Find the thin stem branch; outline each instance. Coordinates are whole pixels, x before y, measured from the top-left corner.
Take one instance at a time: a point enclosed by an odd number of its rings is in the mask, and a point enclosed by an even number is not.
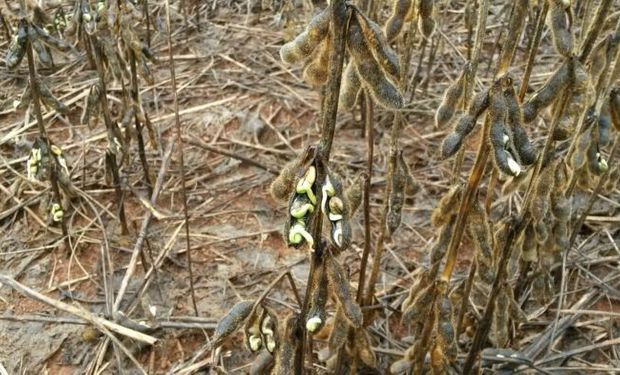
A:
[[[185,183],[185,171],[184,156],[182,138],[182,132],[180,123],[179,110],[175,69],[175,65],[172,50],[171,25],[170,18],[170,11],[169,0],[166,0],[166,22],[168,31],[167,36],[168,51],[169,63],[174,104],[176,136],[179,156],[181,184],[181,192],[183,204],[184,223],[186,242],[187,265],[189,277],[192,304],[194,309],[195,315],[198,316],[198,312],[193,281],[193,276],[191,250],[190,242],[189,219],[187,204],[187,195]]]

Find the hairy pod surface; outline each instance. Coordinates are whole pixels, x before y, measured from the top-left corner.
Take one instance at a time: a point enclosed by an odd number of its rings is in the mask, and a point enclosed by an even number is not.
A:
[[[246,300],[239,302],[232,307],[224,317],[219,320],[212,338],[213,346],[219,345],[222,341],[241,327],[241,326],[248,317],[254,304],[254,301]]]
[[[398,80],[400,72],[399,58],[395,51],[391,47],[379,25],[365,16],[365,15],[354,10],[354,15],[359,25],[366,42],[372,54],[384,71],[388,73],[391,79]]]
[[[385,28],[385,33],[388,41],[393,41],[401,32],[403,28],[407,15],[412,12],[413,4],[413,0],[393,0],[392,12],[389,19],[387,20]]]
[[[518,98],[512,85],[510,85],[508,89],[504,91],[507,109],[507,116],[506,120],[508,126],[511,131],[513,139],[512,140],[516,151],[519,157],[519,161],[524,165],[532,165],[536,160],[536,153],[523,126],[523,116]]]
[[[390,194],[388,200],[388,210],[386,223],[389,235],[392,235],[400,225],[402,218],[402,211],[405,199],[405,189],[407,181],[406,171],[400,161],[402,157],[402,151],[401,151],[397,162],[396,167],[392,174]]]
[[[280,173],[272,183],[270,186],[270,191],[274,199],[282,201],[287,200],[290,196],[295,187],[295,181],[297,173],[298,165],[299,161],[296,159],[285,164]]]
[[[339,98],[339,108],[346,110],[351,110],[357,102],[359,94],[361,90],[361,81],[356,67],[354,63],[350,61],[347,64],[344,70]]]
[[[5,64],[9,70],[15,69],[20,63],[25,55],[27,46],[28,36],[28,23],[24,20],[20,20],[17,30],[9,47],[8,52],[5,58]]]
[[[271,353],[265,350],[260,352],[252,363],[249,372],[250,375],[260,375],[269,373],[271,369],[274,365],[274,359]]]
[[[456,154],[461,147],[463,141],[473,130],[480,115],[488,108],[489,102],[489,90],[484,90],[476,95],[472,101],[466,113],[462,115],[456,123],[454,128],[450,134],[446,137],[442,143],[441,152],[443,158],[446,159]]]
[[[465,76],[468,74],[468,68],[464,68],[461,72],[459,76],[445,91],[442,101],[437,110],[435,116],[435,126],[438,128],[445,126],[453,117],[456,110],[457,106],[463,95],[464,91]]]
[[[311,275],[310,294],[310,302],[307,321],[305,322],[307,331],[314,334],[321,330],[325,323],[327,318],[326,306],[328,297],[328,290],[327,277],[324,264],[324,259],[323,259],[319,266],[315,268],[315,272]]]
[[[282,46],[280,50],[280,54],[282,61],[288,64],[297,64],[309,58],[322,40],[327,37],[329,29],[330,17],[330,8],[329,6],[314,16],[309,23],[304,31],[300,34],[292,41]]]
[[[560,92],[566,88],[572,81],[572,62],[570,60],[564,63],[527,102],[523,104],[523,120],[527,123],[532,122],[538,115],[540,111],[551,104]]]
[[[446,252],[450,243],[451,237],[452,236],[454,223],[456,219],[454,215],[453,215],[449,222],[441,228],[440,234],[436,242],[431,249],[430,258],[432,264],[439,262],[443,259]]]
[[[322,40],[315,55],[305,68],[303,72],[303,78],[306,82],[315,87],[322,86],[327,81],[329,60],[329,55],[331,48],[331,38],[328,36]]]
[[[460,185],[454,186],[441,198],[433,212],[431,218],[431,223],[434,228],[438,228],[448,223],[451,219],[453,215],[457,213],[458,205],[462,195],[463,189]]]
[[[330,289],[342,310],[344,315],[353,327],[358,328],[362,326],[362,312],[360,306],[355,301],[351,293],[348,280],[345,275],[345,271],[335,258],[331,256],[326,256],[325,263],[325,268]]]
[[[297,325],[298,315],[292,314],[287,317],[284,321],[283,328],[279,332],[279,336],[278,340],[279,344],[275,354],[275,362],[274,367],[271,373],[273,375],[288,375],[294,373],[295,352],[297,343],[301,337],[297,331]]]
[[[434,0],[417,0],[418,8],[418,28],[421,34],[427,39],[431,38],[434,32],[435,27],[434,12]]]
[[[521,171],[520,167],[513,157],[509,150],[510,144],[510,138],[506,128],[506,120],[508,113],[508,108],[505,97],[501,91],[499,83],[495,83],[489,94],[489,118],[490,124],[487,139],[490,144],[493,151],[493,160],[496,167],[499,171],[508,175],[515,176],[519,175]]]
[[[554,46],[559,54],[568,57],[571,55],[573,47],[573,38],[569,29],[566,10],[564,1],[560,0],[548,0],[549,8],[548,18]]]
[[[493,242],[491,227],[487,218],[486,211],[478,201],[473,206],[469,217],[468,232],[475,244],[477,252],[477,256],[480,260],[483,266],[487,268],[492,267],[494,261],[493,258]]]
[[[363,84],[373,96],[376,102],[382,106],[389,109],[400,109],[403,105],[403,97],[399,90],[393,82],[387,78],[387,74],[374,57],[364,36],[360,26],[356,18],[352,18],[349,26],[347,42],[347,47],[358,72],[364,72],[359,75]]]
[[[353,182],[345,191],[344,194],[345,200],[348,201],[350,213],[349,214],[350,217],[354,217],[353,216],[359,207],[361,203],[363,195],[363,188],[362,190],[363,179],[358,177]]]

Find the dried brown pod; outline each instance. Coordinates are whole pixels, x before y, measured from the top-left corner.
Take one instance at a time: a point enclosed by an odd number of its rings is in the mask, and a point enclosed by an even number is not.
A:
[[[434,11],[434,0],[417,0],[418,12],[418,28],[420,32],[424,37],[428,39],[432,37],[435,28]]]
[[[254,304],[255,301],[245,300],[237,303],[228,311],[224,317],[219,320],[212,337],[212,347],[216,347],[222,343],[222,341],[239,329],[248,317]]]
[[[572,63],[573,57],[559,67],[556,71],[545,83],[528,101],[524,103],[522,109],[524,122],[527,123],[531,122],[536,118],[540,111],[548,106],[554,101],[558,94],[571,84],[573,80]]]
[[[288,375],[294,373],[295,357],[295,353],[298,341],[301,339],[301,334],[298,332],[297,327],[298,316],[294,314],[290,314],[284,321],[283,327],[278,331],[280,332],[278,340],[279,344],[275,354],[275,363],[271,375]]]
[[[437,228],[442,226],[449,222],[453,214],[456,214],[456,209],[457,211],[459,201],[460,201],[463,189],[460,185],[456,185],[451,188],[440,200],[437,205],[431,217],[431,223],[433,227]]]
[[[46,67],[50,67],[53,66],[53,60],[51,55],[47,48],[43,43],[38,40],[38,36],[32,27],[29,27],[28,31],[29,31],[30,42],[41,64]]]
[[[510,301],[506,292],[507,286],[504,285],[501,289],[499,294],[495,302],[495,312],[493,316],[492,327],[492,338],[496,347],[506,347],[509,339],[508,325],[510,316],[509,313]]]
[[[384,71],[388,73],[393,80],[398,80],[400,72],[399,57],[389,44],[380,26],[360,12],[354,9],[354,14],[360,27],[361,31],[370,50],[376,61],[380,64]]]
[[[284,165],[279,174],[270,186],[270,191],[272,196],[277,200],[288,200],[295,187],[295,180],[297,176],[297,173],[299,161],[300,160],[296,159],[291,161]]]
[[[358,72],[365,72],[359,75],[363,84],[373,96],[376,102],[382,106],[389,109],[400,109],[403,105],[403,97],[396,85],[388,78],[386,73],[374,57],[360,27],[359,23],[356,18],[352,18],[349,25],[347,44],[348,50],[351,56],[352,60],[355,64]]]
[[[551,194],[554,188],[555,178],[555,171],[560,160],[559,158],[553,160],[543,167],[535,183],[530,211],[532,218],[537,221],[542,220],[547,214],[549,212],[551,200]]]
[[[549,8],[548,17],[549,25],[551,32],[554,46],[557,52],[563,56],[568,57],[571,55],[573,47],[573,38],[569,28],[565,1],[561,0],[548,0]]]
[[[449,297],[443,294],[439,299],[438,304],[439,304],[438,309],[437,328],[436,332],[438,341],[441,341],[441,345],[445,356],[448,360],[453,361],[456,359],[457,352],[456,339],[456,335],[452,319],[453,317],[453,310],[452,303]]]
[[[469,65],[466,65],[457,78],[445,91],[442,101],[437,110],[435,116],[435,126],[438,128],[445,126],[451,120],[455,113],[459,102],[464,94],[465,82],[465,77],[469,72]]]
[[[588,73],[583,65],[579,61],[575,60],[573,63],[573,82],[570,100],[568,101],[567,114],[576,118],[580,116],[586,109],[591,107],[594,103],[596,95],[596,91]]]
[[[330,290],[334,296],[344,315],[352,326],[358,328],[362,326],[362,312],[360,306],[356,303],[354,298],[351,293],[349,282],[342,267],[333,256],[325,254],[325,269]]]
[[[521,173],[521,168],[512,155],[510,151],[512,148],[510,136],[506,128],[506,120],[508,113],[508,108],[505,96],[501,92],[501,80],[494,84],[489,94],[489,120],[490,124],[487,139],[493,151],[493,159],[495,167],[503,173],[513,176],[517,176]]]
[[[403,28],[405,21],[407,17],[413,10],[413,0],[394,0],[390,17],[386,22],[385,31],[388,41],[392,41],[399,35]]]
[[[98,83],[90,87],[88,97],[87,95],[86,101],[83,112],[79,121],[83,124],[88,124],[89,128],[93,128],[97,125],[98,116],[101,111],[101,104],[100,99],[101,93],[101,87]]]
[[[436,242],[431,249],[430,256],[431,264],[434,264],[442,260],[448,248],[453,231],[453,226],[456,219],[454,215],[453,215],[449,222],[441,228],[440,234]]]
[[[579,135],[572,155],[570,157],[571,168],[575,171],[581,170],[586,164],[588,160],[588,156],[587,153],[589,149],[591,142],[591,133],[589,128]]]
[[[389,235],[391,236],[401,223],[402,215],[402,211],[405,199],[405,189],[407,181],[407,177],[406,166],[403,166],[404,159],[402,159],[402,151],[400,151],[396,167],[392,174],[392,178],[390,182],[391,185],[391,189],[388,202],[388,209],[386,223]]]
[[[32,100],[32,91],[30,83],[28,83],[23,90],[17,103],[14,104],[17,110],[18,109],[23,109],[27,108],[30,104]]]
[[[359,207],[361,203],[363,195],[363,188],[362,190],[363,179],[360,177],[358,177],[347,187],[344,193],[345,200],[348,201],[350,211],[349,216],[352,217],[355,213]]]
[[[521,258],[526,262],[535,262],[538,260],[537,245],[533,226],[532,224],[528,224],[523,232],[522,232],[520,244],[521,252]]]
[[[598,129],[599,137],[599,145],[604,147],[609,144],[610,138],[610,131],[612,120],[608,102],[605,102],[601,108],[601,112],[596,123]]]
[[[327,37],[329,29],[330,17],[330,7],[327,7],[312,18],[304,31],[293,40],[282,46],[280,50],[281,60],[288,64],[295,64],[300,63],[309,58],[322,40]]]
[[[406,311],[413,302],[419,293],[425,288],[429,285],[429,277],[428,272],[423,272],[417,279],[410,289],[408,295],[401,305],[401,311]]]
[[[474,243],[476,248],[476,257],[475,257],[479,270],[479,274],[486,283],[492,282],[493,274],[493,266],[494,262],[493,255],[493,240],[491,228],[486,213],[486,211],[479,202],[474,203],[471,211],[469,215],[468,232]],[[490,276],[490,279],[486,276]]]
[[[331,332],[328,341],[329,354],[337,353],[340,348],[346,343],[349,329],[350,325],[348,320],[345,315],[343,310],[341,307],[337,307]],[[322,359],[325,360],[326,358]]]
[[[346,110],[351,110],[357,102],[358,97],[361,90],[361,81],[354,62],[349,61],[344,69],[339,97],[339,108]]]
[[[249,372],[250,375],[260,375],[270,373],[271,368],[274,366],[274,359],[271,353],[265,350],[259,353],[254,360],[251,365]]]
[[[504,91],[507,110],[506,122],[512,134],[512,140],[520,162],[524,165],[532,165],[536,160],[536,153],[523,126],[523,117],[520,103],[513,86],[509,85],[507,89]]]
[[[616,164],[615,166],[608,175],[606,180],[603,185],[603,189],[605,193],[609,194],[610,193],[616,189],[620,180],[620,165]]]
[[[604,70],[607,65],[607,50],[610,42],[614,37],[610,35],[599,42],[595,46],[593,50],[592,55],[588,61],[589,67],[589,72],[593,82],[598,82],[600,77]]]
[[[460,148],[464,139],[469,135],[475,126],[478,118],[487,108],[489,104],[489,90],[484,90],[476,95],[470,104],[467,113],[463,114],[455,124],[455,126],[451,133],[444,139],[441,149],[441,154],[443,158],[447,158],[453,156]]]
[[[48,86],[42,81],[38,79],[38,86],[41,99],[45,106],[49,108],[53,109],[62,114],[67,114],[69,111],[68,107],[61,101],[56,98],[51,92]]]
[[[369,336],[366,330],[360,329],[354,330],[354,347],[355,355],[367,366],[372,368],[376,367],[376,357],[371,345]]]
[[[307,316],[308,317],[305,323],[306,330],[312,334],[314,334],[320,331],[324,325],[327,319],[327,315],[326,306],[328,298],[328,285],[326,273],[324,269],[324,262],[323,258],[311,276],[309,288],[310,300]]]
[[[61,39],[51,36],[48,31],[44,28],[42,28],[32,23],[29,28],[31,28],[38,34],[39,40],[47,45],[52,47],[62,52],[66,52],[72,50],[73,48],[69,43]]]
[[[428,314],[431,310],[433,297],[434,285],[430,284],[421,290],[403,312],[401,319],[401,323],[410,326],[414,326],[428,318]]]
[[[303,78],[306,82],[315,87],[318,87],[322,85],[327,81],[329,61],[329,55],[331,48],[331,38],[327,37],[323,39],[318,47],[316,52],[306,66],[303,72]]]
[[[28,23],[22,19],[18,25],[17,31],[14,35],[5,58],[5,64],[9,70],[15,69],[19,64],[23,58],[26,52],[27,43],[28,39]]]

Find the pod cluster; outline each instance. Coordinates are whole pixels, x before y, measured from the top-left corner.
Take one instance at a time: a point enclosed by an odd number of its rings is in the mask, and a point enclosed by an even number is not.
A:
[[[523,165],[531,165],[536,159],[536,153],[523,126],[523,114],[519,100],[514,89],[512,79],[507,76],[503,76],[496,80],[490,88],[477,94],[472,101],[467,110],[455,123],[452,131],[443,141],[441,151],[444,158],[454,155],[461,147],[464,141],[472,132],[480,116],[488,109],[489,125],[486,140],[491,147],[494,163],[497,169],[503,173],[513,176],[517,176],[521,173]],[[446,110],[442,110],[441,123],[447,122],[451,117],[444,114]],[[455,101],[453,96],[450,101]]]
[[[386,23],[385,30],[386,36],[390,42],[400,35],[406,23],[416,20],[418,29],[423,37],[429,39],[433,34],[436,26],[435,15],[435,0],[394,0],[392,4],[392,10],[389,18]]]
[[[362,87],[366,88],[372,95],[376,102],[387,108],[398,109],[403,106],[403,98],[396,84],[400,70],[398,56],[390,46],[388,40],[380,26],[363,14],[357,7],[349,6],[351,17],[345,37],[346,47],[350,57],[343,74],[339,101],[341,109],[350,109],[355,105],[357,98]],[[288,64],[304,64],[303,78],[310,84],[317,87],[326,83],[328,74],[329,58],[332,48],[332,34],[330,30],[330,17],[331,9],[329,5],[313,17],[303,32],[294,39],[281,47],[280,52],[281,59]]]
[[[271,191],[274,198],[281,200],[288,198],[288,218],[285,225],[284,234],[286,242],[291,246],[297,247],[307,244],[312,249],[316,243],[311,233],[310,226],[316,214],[323,214],[327,222],[331,227],[329,238],[330,242],[339,253],[350,246],[351,238],[351,228],[350,221],[351,217],[359,205],[361,198],[360,184],[354,184],[348,189],[344,191],[340,178],[333,173],[325,166],[321,165],[325,172],[325,177],[322,183],[317,180],[317,173],[318,163],[310,159],[307,153],[296,160],[286,165],[271,186]],[[320,195],[320,202],[317,200]]]

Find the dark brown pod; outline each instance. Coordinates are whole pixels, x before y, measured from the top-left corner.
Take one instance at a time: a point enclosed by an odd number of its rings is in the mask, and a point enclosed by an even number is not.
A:
[[[507,109],[507,124],[512,133],[513,141],[515,149],[519,157],[520,161],[523,165],[532,165],[536,160],[537,156],[535,151],[523,126],[523,117],[520,104],[518,98],[512,85],[505,91],[505,97]]]
[[[362,323],[362,312],[360,306],[355,301],[351,293],[348,279],[346,278],[344,270],[338,261],[331,256],[326,254],[325,264],[325,268],[330,289],[337,301],[344,315],[353,327],[361,327]]]
[[[392,12],[389,19],[388,19],[385,27],[385,31],[388,41],[393,41],[400,33],[404,25],[407,15],[411,13],[413,6],[413,0],[394,0],[393,5]]]
[[[569,29],[566,11],[565,8],[565,2],[562,0],[548,0],[549,6],[549,14],[548,12],[549,25],[551,30],[553,42],[557,52],[563,56],[568,57],[571,55],[573,47],[573,40],[572,35]]]
[[[463,95],[464,91],[465,76],[468,72],[467,67],[461,71],[459,76],[445,91],[442,101],[435,114],[435,126],[439,128],[445,126],[453,117],[456,110],[457,106]]]
[[[388,73],[393,80],[398,80],[400,72],[399,58],[395,51],[392,49],[379,25],[374,22],[361,13],[355,11],[354,14],[371,52],[384,71]]]
[[[19,64],[23,58],[26,52],[27,43],[28,37],[28,25],[26,21],[22,19],[18,25],[17,31],[14,36],[9,47],[8,52],[5,58],[5,64],[9,70],[15,69]]]
[[[355,64],[352,62],[348,62],[344,70],[339,98],[339,108],[346,110],[351,110],[357,102],[358,97],[361,90],[361,82]]]
[[[287,375],[295,373],[295,353],[298,341],[300,340],[301,336],[297,329],[298,315],[292,314],[284,320],[283,328],[279,330],[280,334],[278,339],[279,343],[275,355],[275,363],[271,375]]]
[[[457,153],[461,146],[463,141],[471,132],[474,128],[479,117],[487,108],[489,104],[489,90],[484,90],[476,95],[471,103],[466,113],[460,117],[453,130],[444,140],[442,144],[441,154],[444,159],[452,156]]]
[[[247,300],[239,302],[232,307],[224,317],[219,320],[212,337],[212,347],[218,346],[226,338],[240,328],[251,312],[254,304],[254,301]]]
[[[358,72],[363,72],[363,74],[359,74],[362,82],[371,94],[377,103],[388,109],[400,109],[403,105],[403,97],[399,90],[393,82],[388,79],[386,73],[371,53],[369,46],[365,39],[360,26],[356,18],[352,18],[349,26],[347,42],[347,46]]]
[[[274,359],[271,353],[265,350],[260,352],[253,362],[250,368],[249,375],[261,375],[269,373],[271,369],[274,365]]]
[[[327,316],[326,306],[328,297],[328,287],[327,276],[324,268],[324,261],[323,258],[321,262],[314,272],[311,277],[309,289],[310,293],[310,302],[307,316],[308,318],[305,323],[306,330],[312,334],[314,334],[320,331],[326,322]]]
[[[402,164],[402,152],[401,150],[395,168],[392,174],[390,194],[388,200],[388,209],[386,221],[389,235],[391,236],[400,225],[402,217],[402,211],[405,199],[405,190],[407,179],[405,167]]]
[[[545,83],[528,101],[523,104],[523,120],[526,124],[532,121],[536,118],[540,111],[550,105],[561,91],[565,89],[571,82],[572,70],[572,63],[569,61],[563,64]]]
[[[435,28],[434,11],[434,0],[418,0],[418,28],[421,34],[427,39],[431,38]]]
[[[510,146],[510,139],[509,134],[506,130],[507,106],[505,97],[500,90],[499,82],[495,83],[489,94],[489,132],[487,136],[487,140],[490,144],[493,151],[493,160],[497,169],[503,173],[513,176],[518,176],[521,171],[519,164],[515,161],[509,150]]]
[[[280,50],[280,54],[281,58],[285,63],[292,64],[300,63],[311,56],[314,51],[321,41],[326,38],[328,33],[330,20],[330,7],[327,7],[312,18],[305,30],[292,41],[282,46]]]

